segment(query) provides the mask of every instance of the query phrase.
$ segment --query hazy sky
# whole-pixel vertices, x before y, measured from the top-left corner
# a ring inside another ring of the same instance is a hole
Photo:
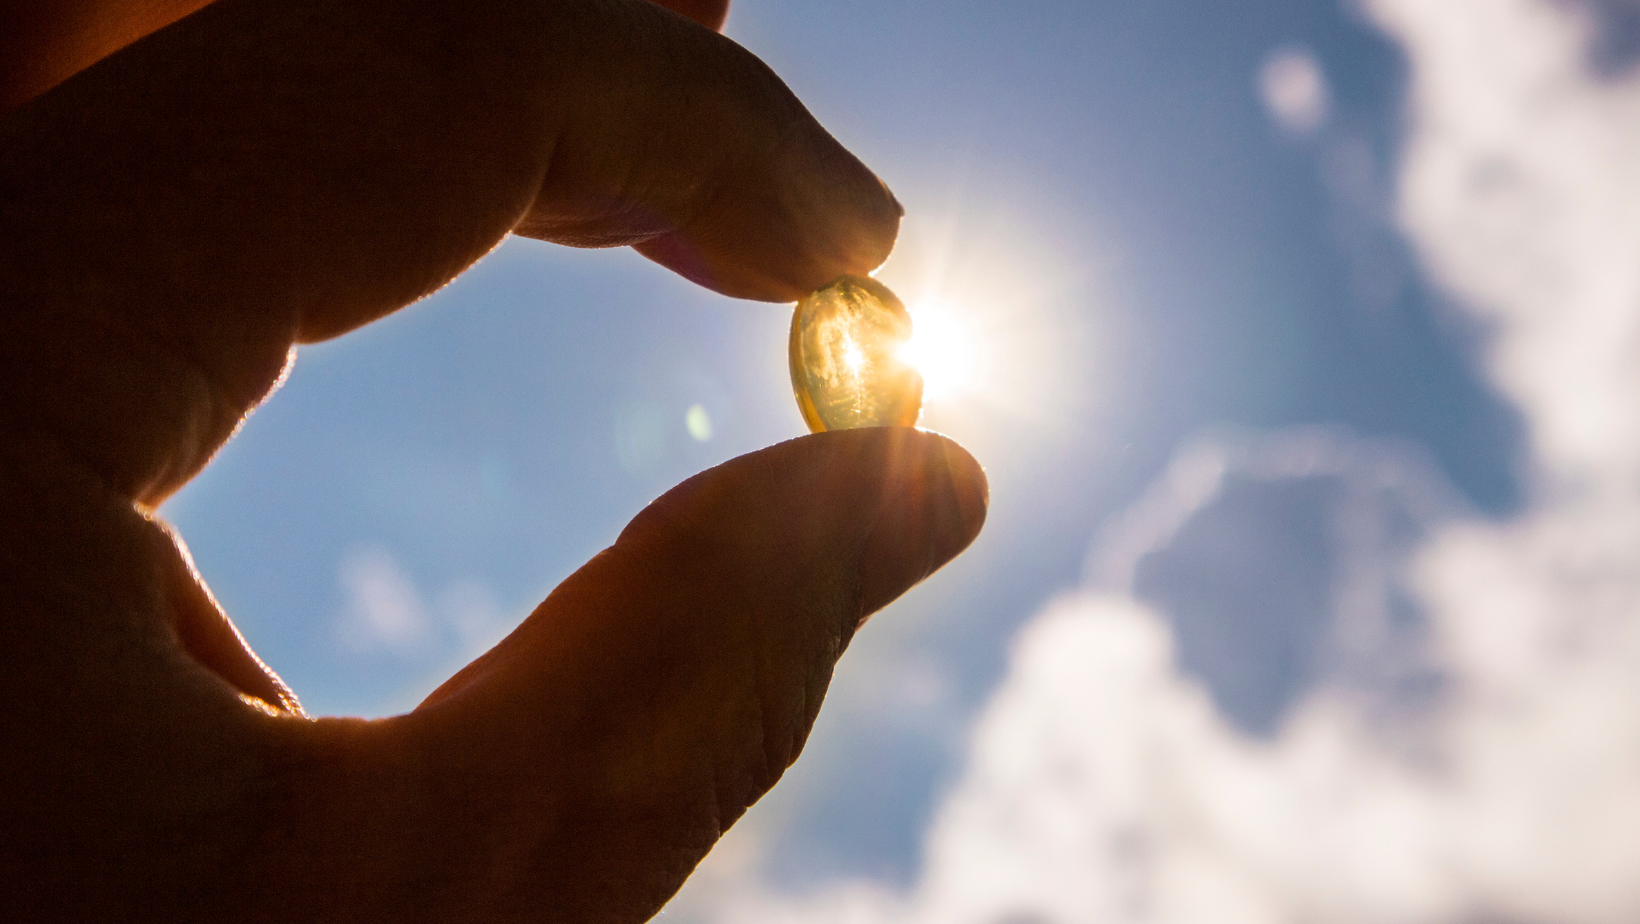
[[[667,920],[1041,924],[1064,922],[1630,922],[1640,913],[1640,464],[1640,208],[1640,8],[1620,0],[1373,0],[1369,2],[743,3],[726,31],[778,70],[823,122],[885,178],[908,209],[899,248],[879,277],[952,330],[968,381],[931,403],[924,422],[964,441],[992,475],[992,519],[972,551],[874,620],[852,645],[805,757],[712,855]],[[341,341],[304,348],[291,378],[195,483],[167,505],[210,584],[251,642],[315,712],[382,714],[404,710],[498,637],[661,491],[705,466],[803,432],[784,370],[788,307],[736,302],[700,291],[627,251],[579,252],[513,240],[428,301]]]

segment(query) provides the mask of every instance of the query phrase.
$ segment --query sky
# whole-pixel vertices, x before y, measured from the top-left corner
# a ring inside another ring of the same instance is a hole
[[[844,658],[805,756],[708,858],[661,920],[793,924],[1165,922],[1542,924],[1640,920],[1640,418],[1640,74],[1640,7],[1627,0],[1258,0],[1254,2],[777,4],[742,0],[726,31],[777,70],[826,126],[884,177],[908,209],[899,246],[880,274],[932,331],[944,324],[960,378],[931,399],[923,421],[968,445],[992,477],[991,520],[971,551],[871,621]],[[575,251],[514,239],[426,301],[341,340],[303,348],[291,377],[198,479],[164,507],[243,634],[316,713],[383,715],[403,711],[500,637],[655,495],[702,468],[803,432],[784,368],[788,309],[707,294],[627,251]]]

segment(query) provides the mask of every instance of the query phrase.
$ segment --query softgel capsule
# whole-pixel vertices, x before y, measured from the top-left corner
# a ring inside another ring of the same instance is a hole
[[[912,321],[902,302],[886,287],[869,277],[845,276],[796,303],[789,341],[789,361],[793,388],[803,418],[812,432],[863,427],[914,425],[919,417],[924,383],[919,373],[899,356],[912,332]]]

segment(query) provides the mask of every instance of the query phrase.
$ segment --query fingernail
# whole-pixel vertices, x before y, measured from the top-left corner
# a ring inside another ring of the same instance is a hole
[[[864,548],[860,569],[864,617],[876,611],[934,572],[972,543],[984,523],[989,503],[988,481],[979,463],[956,443],[936,434],[907,429],[892,439],[886,462],[890,469],[880,512]]]
[[[903,218],[906,213],[905,208],[885,182],[882,182],[883,190],[892,204],[898,216]]]

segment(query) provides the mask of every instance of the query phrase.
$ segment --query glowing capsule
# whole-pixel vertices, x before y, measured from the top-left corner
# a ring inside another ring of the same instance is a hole
[[[794,392],[802,415],[812,432],[863,427],[914,425],[920,413],[923,385],[920,374],[899,355],[912,333],[912,320],[900,300],[883,285],[867,277],[845,276],[799,301],[794,312],[789,343],[789,363]]]

